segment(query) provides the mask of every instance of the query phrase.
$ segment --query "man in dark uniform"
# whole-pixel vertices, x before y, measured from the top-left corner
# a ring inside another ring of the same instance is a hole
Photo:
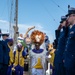
[[[8,33],[4,33],[3,35],[2,33],[2,38],[3,38],[2,42],[3,48],[3,64],[2,71],[2,75],[7,75],[7,72],[9,60],[9,51],[8,44],[7,46],[9,34]]]
[[[66,41],[67,36],[65,35],[66,31],[66,27],[67,29],[66,24],[66,19],[68,19],[64,16],[61,17],[61,21],[60,24],[61,26],[60,31],[58,28],[58,33],[56,34],[60,34],[59,35],[57,39],[58,39],[57,43],[58,42],[57,48],[55,52],[54,66],[56,68],[54,69],[55,71],[54,70],[55,74],[53,75],[66,75],[64,66],[63,61],[63,53],[65,49]]]
[[[69,32],[67,41],[64,53],[64,65],[66,69],[66,75],[75,75],[75,8],[71,8],[73,7],[69,8],[68,13],[66,16],[68,16],[68,22],[71,26],[72,24],[72,26]]]
[[[3,50],[2,45],[2,41],[0,40],[0,75],[2,75],[2,71],[3,59]],[[1,32],[1,28],[0,31],[0,38],[1,40],[1,34],[2,36]]]
[[[45,44],[47,52],[48,50],[48,46],[50,43],[49,37],[46,35],[45,36]]]

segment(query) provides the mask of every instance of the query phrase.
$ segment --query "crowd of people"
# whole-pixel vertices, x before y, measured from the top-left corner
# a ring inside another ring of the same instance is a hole
[[[75,75],[75,8],[71,7],[68,10],[68,14],[64,16],[61,16],[61,19],[59,27],[55,30],[55,32],[56,38],[52,44],[50,42],[48,36],[44,33],[38,30],[34,30],[29,37],[28,33],[27,36],[23,37],[22,33],[17,39],[17,42],[15,48],[13,47],[14,41],[12,38],[9,38],[9,34],[5,34],[1,33],[1,29],[0,32],[0,39],[2,36],[2,40],[0,40],[0,75],[23,75],[23,72],[29,72],[29,75]],[[26,59],[30,60],[27,62],[25,62]],[[26,73],[25,75],[27,75]]]
[[[45,70],[46,69],[44,64],[47,64],[45,63],[46,51],[48,50],[48,45],[50,42],[48,36],[46,35],[46,33],[44,33],[38,30],[36,30],[32,32],[31,36],[28,35],[28,33],[26,37],[23,37],[23,35],[21,33],[17,39],[17,42],[15,47],[13,47],[14,46],[14,39],[10,38],[8,33],[2,33],[0,32],[0,38],[2,38],[2,40],[0,40],[0,58],[2,59],[0,60],[0,75],[23,75],[24,72],[24,70],[25,72],[30,72],[29,75],[31,74],[31,75],[38,74],[39,75],[39,72],[40,74],[45,75]],[[41,64],[41,66],[40,67],[38,67],[37,71],[35,72],[34,68],[33,69],[31,68],[32,67],[32,65],[36,68],[37,68],[37,66],[39,66]],[[26,63],[25,60],[30,58],[30,60]],[[43,59],[42,61],[44,61],[44,62],[41,63],[41,57]],[[31,65],[30,65],[30,68],[29,68],[29,61],[30,61],[30,63]],[[31,64],[32,62],[35,62],[34,66],[33,64]],[[43,70],[39,71],[38,70],[40,68],[40,69],[43,69]],[[40,49],[40,46],[41,46],[41,48],[43,48],[43,49]],[[34,56],[36,61],[34,61]],[[36,63],[37,62],[37,65],[35,65]],[[43,44],[42,47],[41,44]],[[43,44],[45,42],[45,44]],[[29,69],[31,70],[29,71]],[[41,71],[42,73],[40,73]],[[43,67],[42,64],[43,64]],[[47,46],[47,48],[46,47]],[[45,56],[43,57],[43,56]],[[37,61],[37,60],[39,60]],[[43,71],[44,70],[44,72]],[[45,50],[44,50],[45,49]],[[46,50],[47,49],[47,50]],[[36,56],[36,57],[35,56]],[[40,62],[39,62],[40,61]],[[44,68],[43,68],[44,67]],[[45,68],[45,69],[44,69]],[[30,71],[31,71],[31,72]]]

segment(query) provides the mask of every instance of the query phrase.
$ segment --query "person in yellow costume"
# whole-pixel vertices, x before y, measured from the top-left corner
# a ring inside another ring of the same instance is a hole
[[[44,41],[44,33],[40,31],[36,30],[34,30],[31,35],[31,38],[32,42],[35,46],[32,50],[31,49],[29,54],[30,56],[30,70],[31,68],[30,72],[31,70],[31,75],[46,75],[46,54],[47,50],[41,49],[40,47]]]
[[[51,54],[50,63],[50,70],[52,70],[52,75],[54,75],[54,62],[55,52],[54,54],[55,50],[53,47],[53,44],[49,44],[48,47],[49,45],[48,49],[50,56]]]
[[[11,37],[9,40],[8,38],[8,42],[9,54],[9,64],[8,68],[7,75],[11,75],[11,70],[12,72],[11,68],[12,69],[14,59],[13,61],[13,59],[14,57],[12,48],[13,44],[13,39]]]
[[[21,43],[18,43],[17,45],[17,49],[14,53],[14,62],[12,70],[13,70],[14,67],[16,75],[23,75],[24,67],[24,60],[26,57],[26,55],[23,49],[23,47]]]

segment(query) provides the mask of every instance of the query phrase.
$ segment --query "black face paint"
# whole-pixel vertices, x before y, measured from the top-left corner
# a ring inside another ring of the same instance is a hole
[[[17,47],[18,51],[21,51],[22,49],[22,47],[18,47],[20,46]]]
[[[13,46],[12,42],[10,45],[11,46]]]

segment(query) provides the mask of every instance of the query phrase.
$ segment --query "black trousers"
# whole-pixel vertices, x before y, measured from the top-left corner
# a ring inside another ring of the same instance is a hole
[[[70,68],[66,68],[66,75],[75,75],[75,67],[73,68],[68,69]]]
[[[2,75],[7,75],[8,65],[7,64],[3,64],[2,69]]]
[[[63,63],[57,63],[57,65],[55,65],[54,71],[54,75],[66,75],[66,71]]]
[[[0,75],[4,75],[2,73],[2,68],[3,64],[0,64]]]
[[[29,64],[27,63],[28,64],[24,64],[24,71],[28,71],[29,69]]]

